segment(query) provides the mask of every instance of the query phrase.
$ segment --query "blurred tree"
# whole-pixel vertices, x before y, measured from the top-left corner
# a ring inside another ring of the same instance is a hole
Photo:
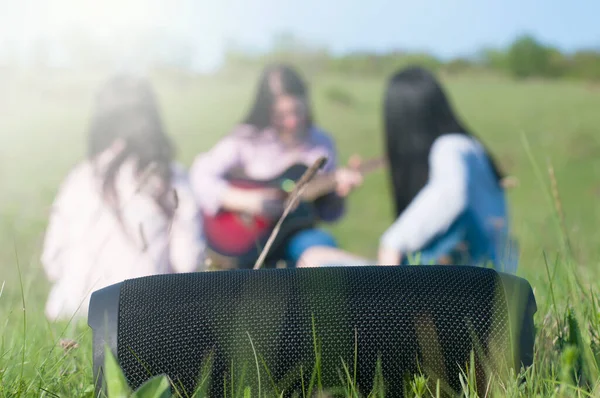
[[[571,69],[570,74],[574,77],[592,80],[600,80],[600,51],[596,50],[582,50],[575,53],[571,58]]]
[[[420,65],[435,71],[443,67],[444,71],[455,74],[468,73],[476,69],[504,73],[518,78],[535,77],[553,78],[572,77],[586,79],[600,79],[600,50],[583,50],[571,55],[562,53],[559,49],[546,46],[530,35],[519,36],[507,49],[483,48],[472,59],[457,58],[444,62],[429,54],[396,50],[391,50],[384,53],[376,53],[372,51],[356,51],[336,56],[323,47],[299,38],[290,32],[281,32],[273,36],[270,48],[266,51],[253,51],[234,40],[229,40],[225,53],[224,69],[250,70],[254,71],[270,62],[285,62],[292,63],[308,74],[321,72],[348,75],[358,75],[382,77],[387,76],[408,65]]]
[[[546,50],[548,54],[548,62],[547,69],[545,75],[547,77],[557,78],[564,77],[569,71],[571,67],[571,63],[569,57],[562,54],[560,50],[556,48],[547,48]]]
[[[549,72],[550,58],[550,51],[545,46],[529,35],[524,35],[516,39],[510,47],[507,54],[508,68],[512,76],[518,78],[524,78],[536,76],[547,76]]]
[[[474,67],[473,62],[465,58],[454,58],[444,65],[444,70],[451,74],[459,74],[464,73],[468,71]]]
[[[501,50],[490,48],[483,48],[477,56],[478,63],[487,68],[496,70],[501,71],[508,71],[508,63],[507,56],[506,52]]]
[[[331,55],[325,46],[301,38],[290,32],[283,31],[275,34],[272,39],[270,48],[267,54],[262,57],[262,63],[279,62],[285,62],[295,65],[308,75],[321,72],[326,68]]]

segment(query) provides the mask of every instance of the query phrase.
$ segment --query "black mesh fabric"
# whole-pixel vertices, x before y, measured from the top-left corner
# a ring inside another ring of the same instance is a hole
[[[155,276],[126,281],[121,287],[118,338],[118,358],[132,387],[136,388],[152,375],[165,373],[191,396],[207,361],[211,357],[209,396],[224,396],[224,387],[230,394],[232,380],[235,387],[252,387],[254,397],[258,389],[257,362],[263,392],[275,385],[286,392],[302,389],[301,374],[307,389],[316,362],[315,343],[320,356],[321,382],[324,388],[346,386],[342,359],[353,377],[356,351],[358,388],[366,396],[372,389],[378,358],[388,396],[402,396],[406,375],[422,372],[445,381],[455,391],[460,390],[459,371],[468,363],[472,349],[488,355],[491,341],[501,350],[509,348],[509,320],[505,295],[497,273],[492,270],[472,267],[410,267],[339,267],[312,269],[243,270]],[[483,380],[482,368],[478,368],[478,382]]]

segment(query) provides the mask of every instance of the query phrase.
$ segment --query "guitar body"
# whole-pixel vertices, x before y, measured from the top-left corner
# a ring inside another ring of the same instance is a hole
[[[208,249],[216,255],[217,261],[230,264],[225,268],[251,268],[265,245],[274,227],[278,220],[258,215],[252,216],[226,210],[222,210],[214,216],[203,214],[204,227]],[[311,202],[300,202],[296,209],[287,216],[270,250],[271,253],[276,253],[292,234],[300,230],[313,227],[317,220],[316,210]],[[298,180],[309,167],[301,164],[297,164],[292,166],[275,178],[268,180],[253,180],[245,178],[228,178],[229,183],[238,188],[251,190],[272,187],[282,189]]]

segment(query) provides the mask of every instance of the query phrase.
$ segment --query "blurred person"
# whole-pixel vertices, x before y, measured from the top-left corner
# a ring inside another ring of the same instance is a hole
[[[158,274],[196,271],[203,260],[204,242],[197,204],[190,188],[185,169],[174,162],[174,147],[164,131],[153,89],[146,80],[126,75],[119,75],[108,80],[101,88],[96,97],[88,135],[88,150],[87,159],[74,167],[62,184],[55,199],[46,234],[41,261],[48,278],[53,285],[45,308],[46,316],[51,320],[66,319],[87,314],[90,295],[93,291],[126,279]]]
[[[335,174],[336,190],[322,196],[314,202],[320,221],[333,222],[340,219],[344,213],[344,198],[363,181],[358,172],[350,168],[337,169],[337,156],[335,144],[330,135],[317,126],[313,119],[308,88],[299,73],[287,65],[272,65],[265,68],[260,79],[253,104],[246,118],[234,128],[232,132],[222,139],[208,152],[198,155],[190,170],[191,183],[202,210],[207,214],[213,216],[223,209],[249,214],[266,214],[276,218],[283,212],[282,191],[273,188],[246,190],[230,185],[226,177],[234,169],[242,170],[245,176],[259,180],[267,180],[278,175],[294,164],[311,165],[322,156],[329,158],[321,172]],[[284,249],[274,256],[284,260],[293,267],[306,248],[315,246],[336,247],[336,242],[330,234],[320,229],[312,228],[296,232],[284,245]]]
[[[496,269],[514,273],[516,269],[515,244],[509,237],[509,221],[503,182],[503,175],[491,154],[456,115],[441,85],[429,71],[419,67],[409,67],[394,74],[388,82],[384,100],[385,141],[396,220],[380,238],[378,261],[380,265],[419,264],[458,264],[481,265],[492,264]],[[306,252],[299,262],[306,267],[327,264],[365,265],[377,263],[339,250],[318,248]]]

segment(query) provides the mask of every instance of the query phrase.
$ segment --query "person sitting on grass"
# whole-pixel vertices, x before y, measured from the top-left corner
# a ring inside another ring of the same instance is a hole
[[[380,238],[378,261],[380,265],[421,264],[447,264],[492,265],[499,270],[516,272],[515,258],[510,258],[513,243],[509,238],[509,222],[502,173],[490,153],[457,117],[441,85],[429,71],[419,67],[409,67],[394,74],[388,82],[384,103],[385,142],[395,209],[397,219]],[[339,250],[323,248],[307,251],[300,260],[301,266],[315,266],[327,264],[354,265],[376,263]]]
[[[267,188],[250,190],[238,188],[228,183],[226,177],[232,170],[241,169],[246,177],[259,180],[267,180],[276,176],[294,164],[310,166],[319,158],[324,156],[328,159],[322,171],[335,173],[336,190],[317,199],[314,204],[320,221],[334,222],[340,219],[344,214],[346,196],[362,183],[362,175],[351,168],[338,168],[336,147],[332,137],[315,123],[312,113],[308,87],[301,75],[291,66],[276,63],[265,68],[260,79],[255,99],[247,116],[232,132],[218,142],[210,151],[198,155],[190,168],[191,183],[202,211],[211,216],[216,215],[221,209],[256,215],[267,215],[276,220],[282,213],[284,204],[283,192],[279,189]],[[302,254],[309,247],[336,247],[337,243],[331,235],[322,229],[312,228],[298,231],[291,236],[282,249],[269,256],[275,261],[284,259],[289,267],[294,267]]]
[[[203,260],[204,242],[196,201],[189,186],[185,169],[173,162],[174,152],[170,138],[165,134],[152,88],[146,80],[128,76],[117,76],[106,82],[97,95],[88,136],[88,158],[73,169],[62,184],[55,200],[46,233],[41,261],[48,278],[53,285],[44,311],[49,320],[67,319],[87,315],[90,295],[93,291],[126,279],[164,273],[196,271]]]

